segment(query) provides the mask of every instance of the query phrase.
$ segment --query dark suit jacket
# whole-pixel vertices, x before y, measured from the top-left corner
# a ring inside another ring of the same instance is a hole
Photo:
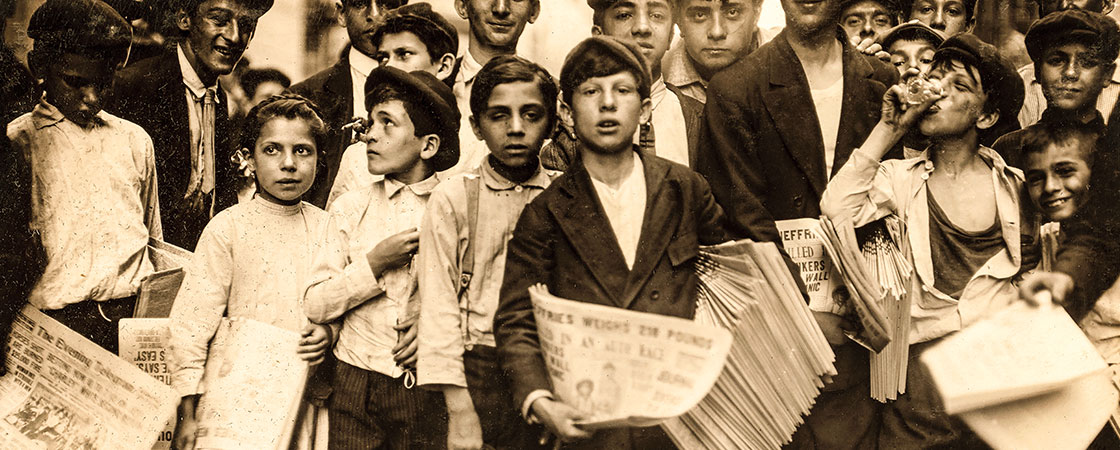
[[[172,49],[158,56],[146,59],[129,66],[118,73],[114,82],[112,95],[106,103],[106,111],[140,125],[153,139],[159,190],[159,199],[165,241],[192,251],[210,218],[208,208],[192,209],[184,199],[191,171],[191,144],[189,122],[189,112],[182,75],[176,51]],[[236,203],[236,174],[230,157],[234,149],[230,139],[230,127],[227,109],[227,99],[222,89],[218,89],[215,137],[216,191],[215,214]]]
[[[327,149],[322,149],[323,157],[319,164],[319,172],[310,191],[304,196],[304,200],[325,209],[331,187],[338,172],[343,152],[350,143],[350,132],[340,132],[341,126],[349,122],[354,116],[353,105],[354,99],[347,48],[342,54],[342,58],[334,65],[289,88],[289,92],[296,93],[309,99],[317,105],[330,127]]]
[[[806,76],[783,31],[771,41],[713,77],[709,86],[703,126],[695,169],[707,178],[717,199],[740,232],[750,229],[763,232],[774,229],[765,225],[768,221],[820,216],[819,201],[826,184],[824,145]],[[879,118],[882,97],[886,89],[897,81],[897,71],[876,59],[861,54],[850,45],[843,43],[843,98],[832,174],[836,173],[847,160],[854,148],[862,144]],[[766,240],[779,242],[778,235],[766,236]]]
[[[32,231],[30,227],[32,207],[31,185],[32,177],[30,160],[12,147],[5,133],[0,133],[0,200],[0,375],[5,374],[8,338],[12,323],[26,302],[28,295],[39,278],[46,264],[46,256],[37,232]]]
[[[503,369],[511,375],[514,400],[519,406],[530,392],[539,389],[550,389],[550,382],[540,350],[533,310],[527,288],[543,282],[553,294],[564,298],[639,311],[688,318],[694,315],[698,277],[692,268],[700,245],[720,243],[730,238],[723,225],[723,215],[704,180],[688,168],[648,154],[641,154],[647,186],[646,210],[633,270],[627,269],[624,258],[586,170],[582,164],[575,165],[525,208],[509,243],[506,266],[495,323],[495,333]],[[626,435],[637,430],[620,430],[616,433],[598,433],[593,446],[597,448],[616,448],[633,444],[638,436]]]

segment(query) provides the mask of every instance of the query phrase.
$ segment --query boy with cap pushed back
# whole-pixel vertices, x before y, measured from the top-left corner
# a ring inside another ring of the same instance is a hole
[[[882,117],[865,141],[830,182],[821,201],[822,213],[833,219],[851,220],[856,228],[894,213],[905,223],[905,239],[916,271],[909,292],[913,306],[906,393],[883,409],[879,448],[955,448],[979,443],[966,426],[945,414],[928,372],[916,360],[924,350],[942,338],[996,312],[1017,299],[1018,290],[1011,282],[1026,269],[1021,245],[1037,235],[1037,226],[1026,225],[1020,206],[1029,200],[1019,198],[1024,179],[1021,170],[1008,166],[996,151],[978,144],[980,130],[993,126],[1001,115],[1015,114],[1024,91],[1015,71],[992,47],[970,34],[960,34],[947,39],[936,52],[929,77],[940,82],[944,91],[909,107],[903,97],[905,82],[890,88],[882,99]],[[930,138],[930,146],[913,158],[878,161],[913,127]],[[917,75],[913,69],[906,78]]]
[[[457,32],[453,25],[441,15],[433,11],[429,3],[413,3],[390,11],[384,18],[384,22],[369,39],[374,52],[373,57],[379,64],[408,72],[420,70],[430,73],[450,86],[452,85],[458,41]],[[348,191],[364,187],[377,179],[366,167],[366,147],[364,143],[358,142],[348,146],[342,156],[327,202],[328,207],[340,196]]]
[[[684,166],[660,158],[634,145],[633,134],[650,113],[650,78],[640,50],[634,44],[608,37],[593,37],[580,43],[569,54],[562,68],[560,117],[577,135],[581,153],[572,166],[524,209],[509,243],[499,303],[493,326],[502,367],[510,374],[513,398],[527,420],[541,422],[554,434],[576,448],[615,449],[649,449],[674,448],[661,428],[618,428],[589,432],[572,423],[585,415],[574,407],[574,399],[554,398],[541,350],[528,288],[541,282],[551,293],[563,298],[632,310],[686,318],[694,317],[698,278],[693,268],[700,245],[718,244],[731,238],[723,225],[724,217],[704,179]],[[617,376],[628,377],[630,368],[619,368]]]
[[[334,219],[314,263],[303,306],[310,321],[322,324],[341,319],[342,325],[333,353],[337,360],[329,403],[329,436],[332,448],[350,449],[397,448],[442,448],[446,441],[446,411],[439,393],[414,388],[417,343],[415,322],[419,314],[417,275],[411,263],[419,244],[419,227],[431,191],[439,184],[434,172],[454,166],[459,155],[458,134],[459,115],[451,88],[431,74],[420,70],[409,73],[390,67],[379,67],[371,72],[366,82],[370,126],[360,137],[367,145],[368,170],[384,178],[345,194],[329,207]]]
[[[31,17],[27,32],[35,41],[27,61],[46,93],[34,108],[6,126],[14,157],[23,159],[31,166],[31,229],[40,234],[47,261],[45,272],[30,292],[29,303],[107,350],[116,353],[118,320],[131,316],[140,282],[154,270],[146,252],[149,238],[162,239],[153,144],[148,134],[139,126],[101,110],[102,103],[117,69],[126,62],[131,38],[131,27],[116,11],[100,0],[47,0]]]
[[[1103,89],[1111,84],[1116,67],[1115,61],[1120,53],[1120,28],[1111,17],[1099,13],[1078,9],[1068,9],[1049,14],[1038,21],[1028,30],[1025,40],[1028,53],[1034,62],[1034,75],[1046,99],[1046,107],[1037,123],[1053,127],[1086,126],[1100,134],[1104,132],[1105,121],[1097,103]],[[1025,129],[1003,135],[992,147],[1011,165],[1025,170],[1022,151]],[[1029,83],[1027,89],[1033,88]]]

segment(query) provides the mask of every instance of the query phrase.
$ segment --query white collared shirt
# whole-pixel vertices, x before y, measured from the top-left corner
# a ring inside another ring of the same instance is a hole
[[[216,106],[220,104],[220,97],[217,93],[218,80],[211,86],[207,86],[203,83],[195,70],[187,58],[182,45],[177,45],[177,52],[179,64],[182,75],[182,80],[186,87],[185,91],[186,101],[189,110],[188,119],[191,143],[191,150],[197,154],[201,145],[202,135],[203,108],[199,101],[205,94],[207,89],[215,88],[214,102]],[[197,164],[204,164],[201,160]],[[210,125],[216,127],[216,123]]]
[[[372,70],[378,67],[379,63],[371,57],[362,53],[351,46],[348,56],[352,83],[353,101],[353,112],[352,117],[359,117],[364,118],[368,117],[368,112],[365,105],[365,84],[368,77]]]
[[[617,189],[589,176],[622,252],[628,268],[633,267],[642,227],[646,206],[646,183],[642,161],[635,152],[632,158],[634,162],[631,169]]]
[[[461,58],[460,68],[454,84],[453,90],[461,117],[459,133],[460,149],[460,157],[458,162],[448,170],[441,172],[441,177],[446,178],[456,174],[470,171],[478,167],[489,153],[489,150],[485,143],[474,135],[469,119],[471,115],[469,103],[470,93],[475,77],[483,66],[467,50]]]
[[[662,76],[651,85],[652,117],[654,136],[654,153],[658,156],[685,166],[689,166],[689,153],[686,123],[681,104],[676,94],[668,89]],[[640,143],[640,127],[634,138],[634,143]]]

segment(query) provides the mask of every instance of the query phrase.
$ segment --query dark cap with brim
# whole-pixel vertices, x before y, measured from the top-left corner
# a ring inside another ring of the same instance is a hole
[[[132,30],[130,25],[120,14],[109,5],[100,0],[47,0],[31,16],[27,30],[28,36],[35,40],[35,47],[44,45],[68,51],[121,52],[122,59],[131,43]]]
[[[1047,49],[1052,46],[1065,44],[1071,41],[1084,43],[1103,62],[1113,62],[1120,53],[1120,30],[1115,20],[1104,14],[1078,9],[1068,9],[1049,14],[1033,24],[1025,36],[1025,43],[1029,57],[1037,64]]]
[[[443,171],[451,168],[459,161],[460,145],[458,137],[461,116],[456,104],[456,100],[451,88],[431,74],[423,71],[415,71],[408,73],[394,67],[382,66],[372,70],[364,85],[366,109],[372,109],[370,94],[381,85],[390,84],[415,96],[410,99],[416,105],[426,109],[432,114],[438,129],[436,134],[440,137],[440,145],[436,154],[428,160],[436,171]]]
[[[637,46],[633,43],[609,36],[593,36],[577,44],[569,53],[565,60],[561,70],[560,81],[561,89],[566,92],[577,87],[570,85],[572,73],[576,68],[592,65],[590,59],[596,54],[606,54],[614,57],[639,75],[639,93],[643,99],[649,97],[652,82],[650,73]],[[595,53],[591,50],[601,50]]]
[[[900,40],[923,40],[928,42],[935,48],[939,47],[945,40],[944,34],[918,21],[914,20],[909,22],[898,25],[887,31],[884,35],[880,37],[879,42],[884,51],[889,51],[890,46],[894,43]]]
[[[956,60],[977,68],[979,72],[982,84],[990,100],[994,100],[996,108],[1000,115],[1000,121],[1017,117],[1023,103],[1025,92],[1023,81],[1012,64],[1000,55],[995,47],[982,41],[975,35],[968,33],[960,33],[947,39],[937,50],[934,57],[935,62],[946,60]]]
[[[402,6],[391,11],[387,15],[384,22],[374,34],[372,40],[377,43],[388,30],[405,30],[417,27],[423,27],[434,31],[440,36],[445,39],[450,49],[450,54],[458,55],[459,34],[456,28],[440,14],[432,10],[431,5],[425,2],[421,2]],[[430,55],[433,59],[437,59],[443,55]]]

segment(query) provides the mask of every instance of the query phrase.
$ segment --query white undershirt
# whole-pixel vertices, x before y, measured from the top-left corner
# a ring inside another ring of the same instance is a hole
[[[826,173],[826,179],[831,177],[832,168],[835,160],[835,151],[843,99],[843,77],[841,76],[829,86],[819,89],[810,88],[819,123],[825,151],[824,157]]]
[[[681,104],[676,94],[668,90],[662,78],[658,78],[651,86],[652,118],[654,133],[654,152],[658,156],[683,165],[689,166],[689,156],[688,141],[685,120]],[[635,143],[639,143],[640,129],[635,138]]]
[[[378,62],[372,58],[351,47],[348,55],[353,93],[353,117],[368,118],[368,112],[365,106],[365,83],[371,71],[379,66]]]
[[[635,154],[633,158],[634,163],[630,172],[616,190],[605,183],[590,177],[604,211],[607,216],[624,257],[628,269],[632,269],[636,254],[646,207],[646,185],[642,160]]]

